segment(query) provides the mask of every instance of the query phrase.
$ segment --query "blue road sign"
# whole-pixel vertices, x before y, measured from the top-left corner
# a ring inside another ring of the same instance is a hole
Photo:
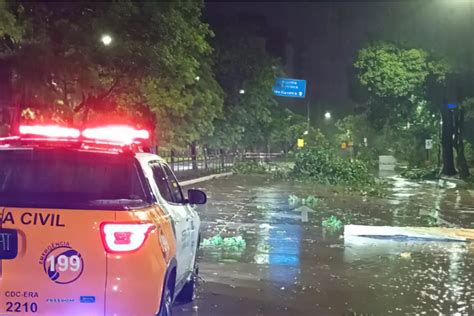
[[[448,109],[456,109],[457,108],[457,104],[451,103],[447,105]]]
[[[272,89],[275,96],[279,96],[288,97],[301,98],[305,98],[306,92],[306,80],[302,80],[285,78],[277,78],[276,82]]]

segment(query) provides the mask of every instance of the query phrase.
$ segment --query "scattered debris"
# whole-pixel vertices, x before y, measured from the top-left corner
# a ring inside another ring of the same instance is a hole
[[[302,199],[302,204],[309,207],[314,208],[321,206],[322,202],[322,199],[318,198],[313,195],[310,195],[305,198]]]
[[[400,255],[401,258],[406,259],[411,259],[411,253],[409,252],[402,252]]]
[[[220,235],[217,235],[209,238],[205,238],[202,242],[202,247],[218,247],[222,245],[223,239]]]
[[[343,224],[341,220],[336,217],[336,216],[333,215],[328,218],[322,221],[322,226],[326,229],[332,231],[337,231],[343,228]]]
[[[290,195],[288,198],[288,203],[293,206],[299,205],[301,201],[301,200],[298,196],[294,195]]]
[[[324,205],[324,203],[322,199],[317,197],[313,195],[310,195],[305,198],[301,198],[295,195],[290,195],[288,198],[288,202],[290,206],[298,206],[300,205],[307,206],[314,209],[323,205]]]
[[[223,238],[219,235],[215,235],[215,236],[209,238],[205,238],[202,242],[202,247],[206,247],[221,248],[227,250],[242,250],[246,248],[246,241],[241,237],[243,236],[227,237]]]

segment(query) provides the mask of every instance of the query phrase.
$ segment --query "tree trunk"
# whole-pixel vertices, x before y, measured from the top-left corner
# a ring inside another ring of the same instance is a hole
[[[455,131],[454,144],[456,151],[457,157],[456,162],[459,172],[461,179],[466,179],[470,176],[469,169],[465,156],[464,149],[464,138],[463,134],[464,128],[464,108],[462,107],[456,112],[455,119]]]
[[[448,176],[452,176],[456,174],[456,170],[454,166],[453,138],[453,112],[449,109],[444,106],[441,110],[442,120],[443,123],[442,128],[442,136],[443,158],[443,167],[441,173]]]
[[[191,150],[192,168],[193,171],[197,171],[198,169],[197,161],[197,157],[196,142],[192,142],[190,146]]]

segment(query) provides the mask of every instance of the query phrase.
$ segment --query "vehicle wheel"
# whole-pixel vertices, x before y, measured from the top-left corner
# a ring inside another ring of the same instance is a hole
[[[178,301],[182,303],[189,303],[194,301],[196,297],[199,268],[197,264],[195,262],[195,265],[193,273],[190,279],[186,283],[179,294],[177,298]]]
[[[172,291],[169,284],[164,288],[163,298],[161,304],[160,311],[158,315],[159,316],[171,316],[172,314]]]

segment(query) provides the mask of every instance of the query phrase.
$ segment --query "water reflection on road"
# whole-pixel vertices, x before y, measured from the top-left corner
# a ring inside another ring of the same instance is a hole
[[[347,224],[412,226],[455,226],[474,227],[474,192],[457,188],[450,182],[435,182],[415,183],[396,177],[389,178],[392,188],[386,198],[370,198],[322,186],[269,180],[263,177],[234,177],[203,183],[201,187],[209,193],[209,204],[201,212],[203,237],[208,237],[220,232],[225,236],[242,235],[248,243],[243,250],[202,249],[200,255],[200,272],[205,281],[199,290],[199,297],[195,303],[175,307],[176,315],[341,315],[353,312],[377,315],[398,314],[474,314],[474,301],[472,281],[474,275],[474,247],[467,243],[407,242],[384,241],[364,238],[343,238],[338,234],[327,234],[320,226],[322,219],[335,214]],[[301,222],[301,213],[287,203],[290,194],[301,196],[312,194],[324,199],[325,205],[308,214],[309,222]]]

